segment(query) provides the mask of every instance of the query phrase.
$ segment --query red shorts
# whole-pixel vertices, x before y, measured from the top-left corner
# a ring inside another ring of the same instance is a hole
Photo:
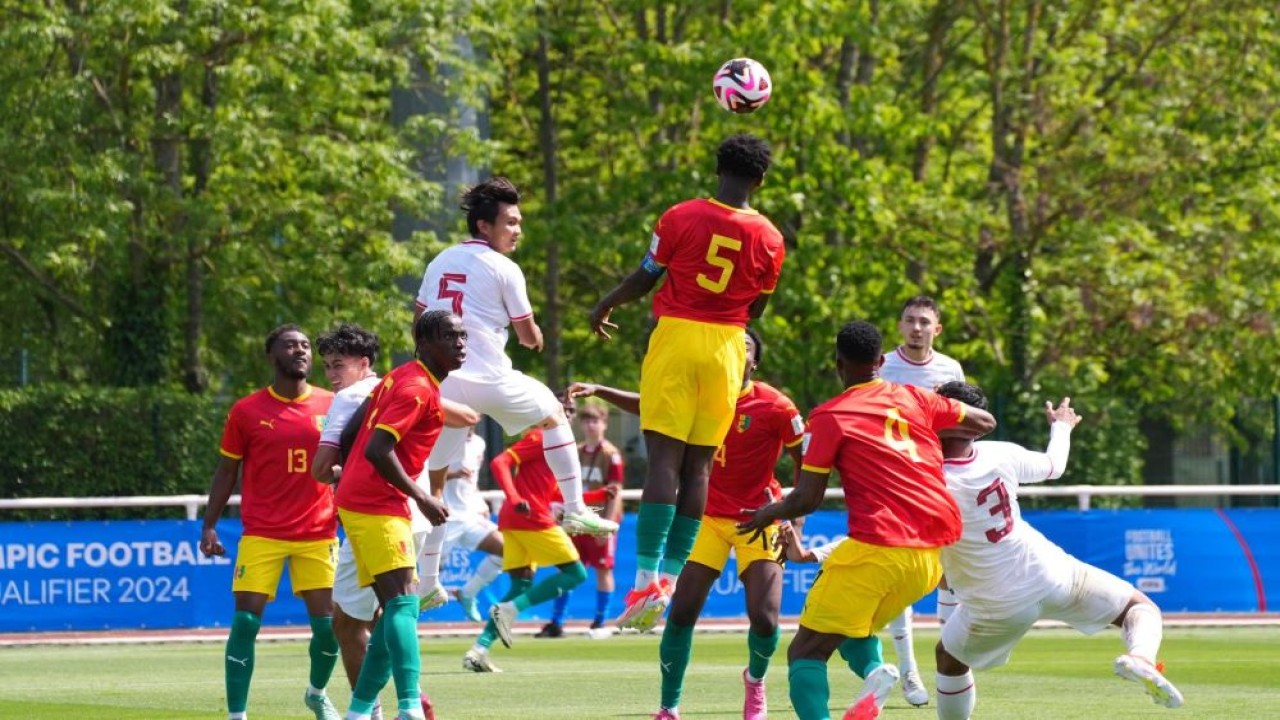
[[[616,534],[612,534],[606,537],[597,537],[581,535],[570,536],[579,553],[581,562],[587,567],[599,569],[612,569],[615,565]]]

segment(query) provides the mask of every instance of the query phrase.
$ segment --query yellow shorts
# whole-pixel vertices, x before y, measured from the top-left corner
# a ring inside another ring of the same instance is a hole
[[[541,566],[548,567],[579,561],[579,554],[568,535],[560,528],[556,527],[539,530],[503,530],[503,572],[528,567],[535,571]]]
[[[936,586],[942,574],[939,548],[903,548],[872,545],[849,538],[839,545],[822,565],[822,569],[806,598],[799,624],[816,632],[857,638],[870,636]]]
[[[693,547],[687,560],[720,571],[724,569],[731,548],[736,556],[739,577],[743,574],[751,563],[758,561],[776,562],[778,558],[777,543],[778,525],[768,528],[762,538],[748,543],[752,533],[742,534],[736,530],[737,521],[729,518],[703,516]]]
[[[251,592],[264,594],[274,601],[284,565],[288,559],[291,586],[295,595],[314,589],[333,588],[337,558],[338,543],[336,539],[301,541],[289,541],[246,535],[241,537],[237,547],[232,592]]]
[[[361,587],[372,585],[376,576],[395,570],[405,568],[414,569],[416,578],[416,550],[409,517],[364,514],[339,508],[338,512],[354,556],[357,574],[357,584]]]
[[[651,336],[641,371],[641,427],[693,445],[716,447],[721,445],[732,424],[745,366],[745,331],[741,327],[662,316]]]

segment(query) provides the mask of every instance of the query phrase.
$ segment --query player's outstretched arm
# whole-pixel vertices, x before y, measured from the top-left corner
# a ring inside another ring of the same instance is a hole
[[[478,423],[480,419],[480,414],[468,405],[441,398],[440,403],[444,418],[445,426],[456,428],[470,427]]]
[[[757,510],[751,519],[737,525],[740,533],[753,533],[752,540],[776,521],[793,519],[812,513],[821,505],[826,489],[828,473],[819,473],[809,470],[802,470],[796,482],[795,488],[782,501],[769,504]]]
[[[609,320],[612,310],[617,307],[639,299],[647,295],[656,284],[663,271],[661,267],[656,265],[651,269],[647,267],[649,258],[646,256],[646,264],[635,270],[616,287],[601,299],[589,315],[590,327],[595,334],[604,339],[611,339],[608,329],[617,329],[618,326]]]
[[[628,413],[635,415],[640,415],[640,397],[639,393],[617,389],[607,386],[578,382],[571,385],[567,391],[570,397],[576,398],[583,397],[597,397]]]

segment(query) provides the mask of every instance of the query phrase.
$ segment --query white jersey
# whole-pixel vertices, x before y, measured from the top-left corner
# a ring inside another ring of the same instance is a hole
[[[531,317],[533,313],[528,297],[524,275],[516,263],[493,249],[483,240],[473,239],[443,250],[428,264],[417,296],[417,305],[427,310],[448,310],[461,316],[468,335],[467,357],[461,369],[450,374],[482,379],[500,377],[512,371],[512,364],[505,351],[510,322]]]
[[[1052,592],[1071,588],[1074,561],[1067,553],[1022,520],[1017,499],[1018,485],[1059,478],[1064,471],[1069,449],[1070,426],[1064,423],[1053,423],[1048,453],[1033,452],[1013,443],[988,441],[973,443],[974,452],[969,458],[944,460],[945,482],[960,508],[963,525],[962,537],[956,544],[942,548],[941,561],[949,585],[975,616],[1006,617]]]
[[[459,516],[481,514],[487,517],[490,513],[488,504],[480,497],[477,486],[480,469],[483,462],[486,446],[485,440],[478,435],[473,434],[467,440],[461,457],[449,465],[448,472],[452,473],[464,470],[470,471],[469,475],[450,478],[446,481],[443,493],[443,499],[451,514],[449,519],[454,520],[454,513]]]
[[[341,435],[351,418],[381,379],[376,375],[371,375],[343,389],[334,395],[327,415],[319,444],[339,447]]]
[[[933,391],[939,385],[952,381],[965,381],[965,375],[959,362],[952,358],[936,351],[932,351],[931,357],[922,363],[909,359],[899,347],[885,355],[885,361],[879,371],[879,376],[888,381],[902,385],[907,385]]]

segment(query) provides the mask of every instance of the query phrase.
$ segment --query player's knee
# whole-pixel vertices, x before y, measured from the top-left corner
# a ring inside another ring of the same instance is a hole
[[[965,674],[970,669],[966,665],[955,658],[946,650],[941,640],[936,643],[935,650],[936,667],[939,674],[950,676],[960,676]]]
[[[749,610],[748,615],[749,623],[751,632],[759,636],[768,636],[773,634],[778,630],[777,614],[759,610]]]
[[[572,563],[561,565],[560,568],[575,588],[587,579],[587,572],[585,566],[579,560]]]

